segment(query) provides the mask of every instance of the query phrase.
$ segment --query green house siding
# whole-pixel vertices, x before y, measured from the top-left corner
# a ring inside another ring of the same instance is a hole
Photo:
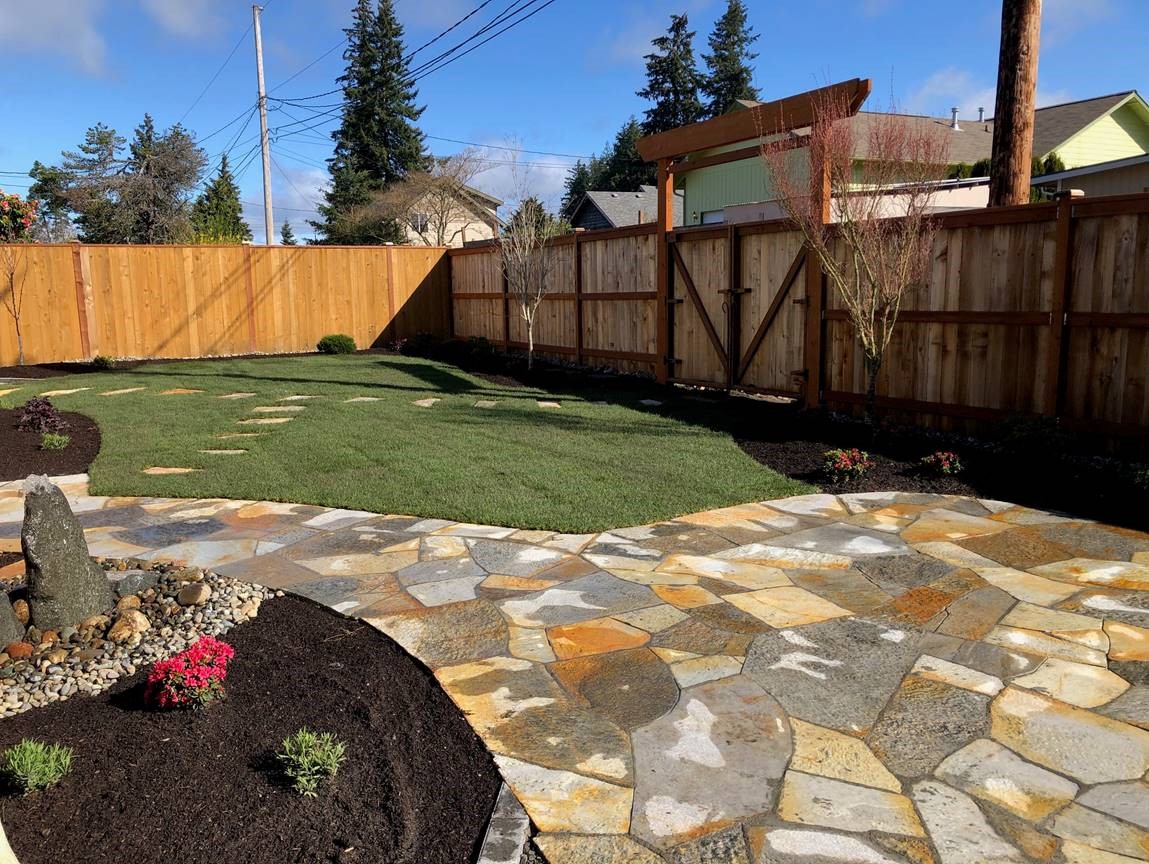
[[[697,225],[702,223],[704,213],[722,210],[726,207],[772,200],[777,198],[763,160],[757,157],[700,169],[684,173],[675,187],[683,191],[684,225]],[[699,157],[745,148],[757,142],[748,140],[698,153]],[[800,171],[805,163],[804,151],[793,151],[795,155],[788,158],[795,161],[790,170]]]
[[[1055,149],[1067,168],[1071,168],[1117,160],[1149,153],[1149,112],[1134,99],[1091,124]]]

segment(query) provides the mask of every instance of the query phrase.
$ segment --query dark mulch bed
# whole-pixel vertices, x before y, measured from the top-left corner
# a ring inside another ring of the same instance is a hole
[[[60,412],[69,427],[63,431],[72,439],[64,450],[41,450],[40,445],[41,436],[37,433],[18,431],[17,426],[19,410],[15,409],[0,409],[0,481],[22,479],[31,474],[43,474],[54,476],[85,473],[100,450],[100,431],[95,421],[85,415],[72,412]]]
[[[200,713],[141,710],[142,673],[95,698],[77,698],[11,718],[0,725],[0,746],[8,746],[26,736],[63,742],[76,749],[73,771],[58,787],[27,797],[0,801],[0,818],[21,861],[105,862],[109,860],[263,864],[294,862],[458,864],[475,859],[500,781],[483,746],[429,672],[376,630],[296,597],[266,603],[253,623],[242,625],[224,638],[237,649],[227,680],[228,700]],[[279,778],[273,753],[285,736],[303,727],[337,733],[347,744],[348,757],[334,783],[316,799],[301,798]]]

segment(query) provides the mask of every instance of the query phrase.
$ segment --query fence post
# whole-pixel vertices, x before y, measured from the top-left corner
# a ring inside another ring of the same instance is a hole
[[[821,402],[823,359],[823,325],[825,286],[820,260],[813,248],[808,246],[806,256],[806,313],[804,346],[806,377],[805,404],[807,408],[817,407]],[[820,177],[821,183],[812,183],[812,190],[821,211],[821,223],[829,223],[832,197],[828,154],[811,147],[811,172]]]
[[[94,298],[91,284],[89,252],[77,239],[71,243],[75,283],[75,291],[81,348],[85,359],[90,359],[95,356],[97,350],[92,341],[92,335],[96,330],[95,323]]]
[[[583,312],[584,314],[582,286],[583,271],[581,257],[581,241],[583,229],[576,229],[574,237],[574,284],[575,320],[575,359],[576,365],[583,365],[583,349],[584,335]]]
[[[509,284],[505,268],[500,266],[501,281],[503,300],[503,347],[504,351],[509,352],[510,348],[510,305]]]
[[[671,235],[673,227],[673,184],[670,169],[670,160],[665,158],[658,161],[657,187],[658,193],[657,205],[656,290],[657,294],[656,325],[656,359],[655,370],[657,382],[665,384],[672,373],[671,355],[673,343],[670,330],[672,321],[669,308],[670,296],[669,288],[672,271],[669,262]]]
[[[1066,333],[1067,312],[1071,305],[1072,280],[1073,204],[1073,191],[1058,193],[1056,220],[1056,241],[1050,316],[1050,334],[1047,357],[1044,401],[1043,408],[1046,415],[1056,417],[1060,415],[1064,396],[1064,379],[1068,348]]]
[[[446,333],[448,339],[454,339],[455,333],[454,322],[453,275],[453,262],[449,250],[444,252],[446,276],[446,304],[447,320]]]

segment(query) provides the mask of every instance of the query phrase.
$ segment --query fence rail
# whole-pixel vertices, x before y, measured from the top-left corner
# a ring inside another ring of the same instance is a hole
[[[421,247],[322,247],[81,245],[75,244],[4,246],[17,258],[17,290],[22,296],[21,326],[27,363],[81,360],[95,356],[159,358],[309,351],[328,332],[347,332],[363,347],[383,339],[429,332],[445,335],[448,329],[449,264],[444,249]],[[0,365],[15,364],[17,357],[16,325],[8,310],[0,308]],[[0,272],[0,299],[10,299],[5,274]]]
[[[879,402],[921,423],[948,428],[1015,415],[1057,417],[1067,425],[1108,437],[1149,436],[1149,197],[1142,194],[953,213],[942,216],[928,279],[906,301],[879,380]],[[784,220],[753,224],[676,229],[668,234],[670,270],[666,285],[657,285],[656,244],[664,242],[652,226],[577,234],[553,244],[552,293],[543,305],[535,337],[540,353],[628,371],[665,372],[669,381],[794,396],[808,403],[855,407],[865,400],[865,366],[843,303],[810,266],[799,234]],[[522,347],[526,338],[502,276],[494,246],[451,251],[452,326],[455,336],[483,336],[500,345]],[[658,304],[666,303],[664,339],[670,356],[658,357]]]

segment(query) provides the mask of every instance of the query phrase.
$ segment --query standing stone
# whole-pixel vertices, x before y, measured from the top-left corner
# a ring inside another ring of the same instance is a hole
[[[6,597],[0,597],[0,644],[6,644],[20,641],[24,638],[25,630],[11,604]]]
[[[28,593],[32,624],[43,629],[72,625],[111,606],[114,600],[113,592],[103,570],[89,555],[82,529],[72,512],[63,493],[44,476],[32,476],[25,482],[25,513],[21,538],[27,573]]]

